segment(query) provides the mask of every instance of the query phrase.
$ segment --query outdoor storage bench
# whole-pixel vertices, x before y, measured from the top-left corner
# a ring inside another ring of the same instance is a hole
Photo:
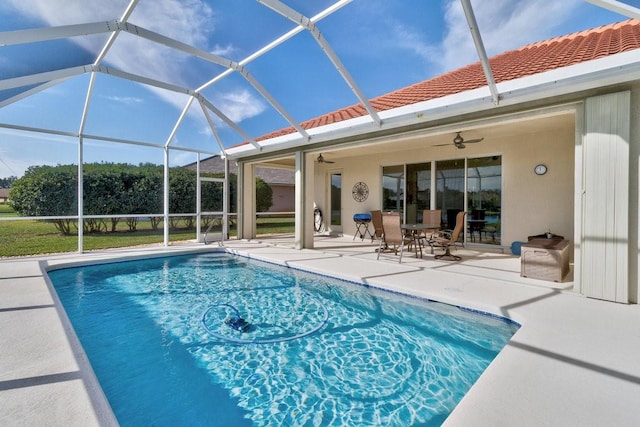
[[[530,240],[521,247],[521,276],[526,277],[558,282],[562,281],[569,271],[569,248],[570,244],[569,240],[561,239],[534,238]]]

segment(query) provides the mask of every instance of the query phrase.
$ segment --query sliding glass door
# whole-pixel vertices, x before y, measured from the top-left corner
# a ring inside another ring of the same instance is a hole
[[[407,165],[406,192],[406,223],[417,223],[422,222],[422,211],[426,209],[430,209],[431,189],[431,163],[422,163],[418,164],[411,164]]]
[[[501,186],[502,182],[501,165],[501,156],[492,156],[480,158],[469,159],[467,167],[467,210],[469,214],[469,237],[472,242],[500,244],[501,206]]]
[[[383,197],[382,210],[387,211],[396,211],[402,213],[405,223],[422,222],[422,211],[426,209],[441,209],[444,226],[448,229],[454,229],[457,212],[467,211],[467,241],[486,244],[500,244],[502,165],[502,156],[489,156],[477,158],[458,159],[403,165],[385,166],[382,173]]]
[[[465,159],[454,159],[456,160],[436,161],[436,208],[441,210],[444,223],[447,229],[454,229],[455,223],[457,213],[465,209],[464,199],[465,183]]]
[[[342,176],[340,172],[330,173],[330,225],[332,231],[341,232],[342,230],[342,205],[341,201],[342,195]]]
[[[392,211],[402,213],[404,208],[404,191],[405,187],[404,174],[404,165],[399,165],[397,166],[393,166],[383,167],[382,185],[383,187],[383,197],[382,210],[387,212]]]

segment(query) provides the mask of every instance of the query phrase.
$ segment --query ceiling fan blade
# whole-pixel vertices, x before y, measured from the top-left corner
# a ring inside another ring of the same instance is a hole
[[[468,140],[464,140],[465,145],[466,144],[471,143],[476,143],[480,142],[485,138],[483,137],[481,138],[474,139]]]
[[[452,143],[440,144],[433,145],[433,147],[442,146],[450,146],[452,145],[459,149],[463,149],[466,148],[466,144],[471,143],[476,143],[481,142],[484,138],[485,137],[468,140],[464,139],[460,134],[462,132],[457,132],[457,134]]]
[[[327,160],[321,155],[323,154],[319,154],[318,159],[317,157],[317,162],[320,163],[324,163],[331,164],[336,162],[328,160]]]

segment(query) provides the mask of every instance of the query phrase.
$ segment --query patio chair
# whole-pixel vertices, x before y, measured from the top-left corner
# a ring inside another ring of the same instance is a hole
[[[381,240],[383,239],[382,213],[381,210],[371,210],[371,218],[374,229],[374,234],[373,232],[374,239]]]
[[[450,249],[451,247],[456,245],[461,233],[464,228],[466,212],[462,211],[456,215],[456,221],[454,229],[450,231],[448,230],[441,231],[438,236],[436,236],[432,239],[434,245],[442,246],[445,250],[445,254],[435,255],[435,259],[447,258],[456,261],[460,261],[461,257],[451,254]]]
[[[497,243],[496,239],[497,238],[495,237],[500,235],[500,229],[501,225],[499,220],[495,223],[490,223],[485,226],[485,236],[487,232],[488,233],[490,234],[492,239],[492,243]]]
[[[441,210],[423,210],[423,224],[437,224],[439,228],[429,229],[425,230],[424,235],[420,237],[424,240],[425,244],[428,244],[431,248],[431,252],[433,255],[434,251],[432,240],[433,238],[440,229],[440,225],[442,220]]]
[[[472,242],[475,242],[475,234],[478,233],[478,241],[482,243],[482,233],[484,232],[486,239],[486,231],[485,227],[486,223],[485,218],[485,210],[479,209],[473,209],[471,213],[471,219],[468,223],[469,234]]]
[[[380,254],[383,250],[383,244],[389,247],[393,245],[394,254],[398,255],[398,245],[400,249],[399,263],[401,263],[405,245],[411,243],[412,239],[404,234],[401,228],[401,217],[396,213],[382,214],[383,238],[380,242],[377,259],[379,259]]]

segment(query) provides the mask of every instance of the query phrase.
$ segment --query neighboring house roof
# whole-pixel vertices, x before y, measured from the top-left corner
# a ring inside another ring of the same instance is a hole
[[[9,188],[0,188],[0,199],[8,199],[10,190]]]
[[[294,171],[286,169],[256,167],[256,176],[262,179],[269,185],[294,185]],[[217,155],[199,161],[201,172],[212,173],[224,173],[224,159]],[[229,173],[237,174],[237,165],[235,161],[229,161]],[[196,168],[196,163],[192,163],[184,166],[187,168],[195,170]]]
[[[494,56],[489,60],[496,83],[512,80],[640,48],[640,21],[632,19],[626,21],[612,24],[535,43]],[[372,99],[371,104],[378,112],[405,106],[479,88],[488,85],[480,61],[461,68]],[[308,129],[368,115],[366,109],[358,103],[323,115],[301,123],[302,129]],[[255,139],[261,141],[297,132],[293,127],[287,127],[267,134]]]

